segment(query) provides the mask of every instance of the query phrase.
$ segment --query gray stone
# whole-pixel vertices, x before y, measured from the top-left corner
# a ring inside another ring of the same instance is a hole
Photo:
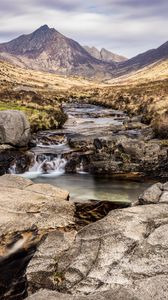
[[[146,190],[145,191],[141,196],[140,194],[139,200],[139,204],[149,204],[158,203],[160,199],[160,197],[163,191],[162,188],[163,190],[163,185],[161,183],[157,183],[151,186]]]
[[[120,210],[111,211],[105,218],[93,224],[84,227],[77,235],[73,246],[64,254],[60,258],[57,265],[57,272],[63,274],[64,280],[58,287],[75,295],[94,294],[95,292],[100,293],[111,290],[117,285],[138,298],[144,300],[153,299],[157,300],[166,299],[168,292],[168,234],[168,205],[162,203],[150,205],[133,207]]]
[[[30,126],[28,121],[24,113],[19,111],[9,110],[5,111],[0,111],[0,144],[8,144],[14,146],[22,147],[27,146],[28,143],[30,139]]]
[[[167,203],[168,203],[168,190],[165,191],[165,189],[160,198],[160,202]]]
[[[163,187],[164,191],[168,191],[168,183],[167,181],[164,185],[163,183]]]
[[[68,192],[52,186],[47,184],[35,184],[30,180],[19,176],[9,175],[5,175],[0,178],[0,186],[1,190],[0,197],[0,234],[5,233],[12,230],[13,232],[25,230],[35,225],[40,229],[55,229],[59,227],[65,227],[70,225],[74,223],[74,212],[75,208],[73,203],[66,201],[69,196]]]
[[[40,290],[40,291],[25,299],[30,300],[47,300],[45,299],[52,300],[138,300],[140,299],[136,297],[133,292],[131,293],[129,292],[125,289],[121,287],[117,287],[115,288],[105,292],[97,293],[87,296],[82,296],[80,295],[78,296],[60,293],[55,291],[44,290]]]
[[[75,230],[71,230],[66,232],[57,230],[53,230],[55,231],[49,232],[45,240],[38,248],[27,269],[27,276],[29,284],[29,292],[32,293],[36,291],[41,288],[54,289],[56,277],[55,270],[57,262],[58,257],[71,246],[74,241],[77,232]]]
[[[35,252],[39,243],[46,239],[39,248],[34,261],[31,262],[29,277],[36,269],[38,277],[41,272],[38,272],[40,268],[44,275],[46,279],[44,269],[47,268],[49,273],[49,259],[54,264],[53,259],[60,249],[65,250],[70,246],[70,242],[73,238],[75,234],[71,229],[74,224],[74,214],[75,208],[74,204],[67,201],[69,196],[68,192],[47,184],[34,184],[28,179],[12,175],[5,175],[0,178],[0,187],[1,191],[0,196],[0,299],[7,300],[9,299],[14,300],[21,300],[27,296],[27,289],[26,268],[28,264]],[[55,252],[52,241],[58,249]],[[50,242],[50,248],[48,245]]]

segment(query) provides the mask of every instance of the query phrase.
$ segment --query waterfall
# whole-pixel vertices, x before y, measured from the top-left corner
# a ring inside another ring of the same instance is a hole
[[[22,174],[18,174],[18,175],[31,179],[39,177],[56,177],[61,175],[65,173],[65,168],[67,161],[60,155],[55,156],[51,155],[34,155],[34,156],[33,160],[30,166],[28,171]],[[14,165],[10,167],[9,172],[11,174],[16,174],[16,165]]]
[[[83,158],[80,163],[79,167],[76,168],[76,172],[79,174],[88,174],[88,172],[85,172],[84,169]]]
[[[16,174],[16,163],[13,164],[13,166],[12,164],[8,170],[9,174]]]

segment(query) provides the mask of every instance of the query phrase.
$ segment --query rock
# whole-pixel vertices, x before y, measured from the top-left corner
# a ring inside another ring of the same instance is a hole
[[[117,300],[136,300],[140,299],[130,293],[125,289],[121,287],[117,287],[115,288],[105,292],[99,293],[95,293],[94,295],[84,296],[76,296],[68,294],[65,294],[54,291],[45,290],[41,290],[38,292],[27,298],[25,299],[30,300],[47,300],[45,299],[52,300]]]
[[[13,231],[25,230],[35,224],[39,229],[54,229],[60,227],[65,227],[70,225],[74,223],[74,205],[66,200],[67,200],[69,196],[68,192],[64,191],[60,189],[47,184],[33,184],[33,182],[27,179],[17,176],[9,175],[5,175],[0,178],[0,184],[1,188],[0,199],[1,206],[0,211],[0,233],[3,234],[11,229],[11,225]]]
[[[60,230],[70,231],[74,224],[74,216],[75,208],[74,204],[67,201],[69,196],[68,192],[62,190],[58,188],[49,185],[33,184],[33,182],[25,178],[11,175],[5,175],[0,178],[0,187],[1,191],[0,196],[0,276],[0,299],[7,300],[22,300],[27,294],[27,281],[25,273],[27,265],[34,254],[40,241],[45,237],[51,242],[51,236],[54,231],[56,236],[52,240],[57,242],[59,246],[58,235],[60,233],[56,232]],[[61,249],[65,249],[69,245],[68,238],[72,239],[71,234],[65,233],[65,240],[63,245],[59,244]],[[43,247],[46,257],[50,254],[45,247],[46,243],[44,241]],[[62,242],[64,235],[60,237],[60,242]],[[38,256],[39,260],[42,268],[41,262]],[[47,267],[47,259],[45,263]]]
[[[19,174],[28,171],[28,169],[31,163],[33,155],[33,153],[26,151],[22,151],[8,145],[1,145],[0,148],[0,175],[3,175],[7,173],[13,173],[17,172]]]
[[[49,185],[34,184],[28,179],[8,175],[1,177],[0,186],[2,191],[0,215],[0,230],[4,229],[0,239],[0,299],[22,300],[27,294],[27,279],[25,273],[28,262],[32,259],[27,269],[27,275],[29,283],[29,292],[34,294],[26,298],[39,300],[48,299],[104,300],[108,299],[135,300],[154,300],[167,299],[168,287],[168,204],[161,202],[156,204],[137,206],[109,211],[108,203],[91,202],[84,204],[75,204],[67,202],[68,193]],[[82,214],[86,220],[95,209],[95,222],[84,227],[76,233],[74,216],[79,219]],[[167,185],[158,183],[154,188],[152,193],[157,191],[156,187],[161,190],[161,198],[166,192]],[[98,217],[109,213],[106,217],[98,221]],[[9,219],[9,213],[12,226],[8,227]],[[15,209],[12,205],[12,200],[15,204]],[[32,227],[26,229],[26,224]],[[16,217],[18,222],[15,222]]]
[[[140,174],[140,176],[161,177],[166,177],[168,173],[167,153],[168,147],[162,147],[159,140],[148,140],[146,134],[138,138],[133,138],[127,137],[127,131],[120,132],[115,134],[113,130],[107,130],[107,127],[103,134],[102,129],[96,134],[91,134],[87,136],[80,134],[80,136],[76,135],[70,137],[68,141],[70,145],[74,150],[75,152],[77,148],[80,152],[79,159],[83,154],[89,163],[90,162],[87,168],[88,171],[95,174],[104,174],[104,173],[112,175],[116,173],[117,174],[122,174],[131,173],[135,172]],[[72,162],[67,165],[67,169],[75,172],[76,168],[71,167]],[[72,152],[70,159],[74,162],[75,167],[74,157]],[[89,154],[84,154],[89,150]]]
[[[61,275],[62,280],[57,283],[57,288],[64,293],[68,292],[82,300],[83,295],[89,295],[87,299],[92,299],[95,292],[97,299],[101,299],[100,295],[106,291],[113,296],[113,289],[119,286],[121,291],[124,289],[129,294],[131,299],[154,300],[167,299],[168,287],[168,205],[161,203],[150,205],[133,207],[129,208],[111,211],[108,216],[101,220],[85,227],[81,230],[78,233],[72,247],[58,259],[56,272]],[[122,299],[125,299],[122,293]],[[115,299],[121,299],[116,297]]]
[[[145,191],[139,198],[137,204],[144,204],[161,203],[168,203],[168,182],[164,183],[166,184],[157,183],[153,185],[146,190]]]
[[[163,189],[166,191],[168,191],[168,182],[167,182],[163,185]]]
[[[24,113],[19,111],[9,110],[5,111],[0,111],[0,144],[8,144],[13,146],[22,147],[27,146],[29,142],[30,138],[30,126],[28,121]]]
[[[9,233],[4,235],[0,237],[0,300],[20,300],[24,299],[27,295],[27,287],[26,268],[29,262],[33,256],[41,239],[41,236],[36,228],[32,228],[25,232]]]
[[[75,213],[76,220],[76,224],[80,226],[84,226],[90,223],[96,222],[104,217],[112,210],[119,208],[123,208],[131,206],[131,202],[129,201],[122,202],[120,201],[116,202],[112,201],[92,200],[90,200],[90,201],[78,203],[75,203],[76,210]]]
[[[160,201],[160,197],[163,191],[163,185],[161,183],[157,183],[153,185],[146,190],[145,191],[141,196],[140,194],[139,200],[139,204],[147,204],[158,203]]]
[[[165,189],[161,196],[159,202],[164,203],[168,203],[168,191],[166,190],[165,192]]]
[[[27,276],[29,284],[29,293],[33,293],[42,288],[54,289],[55,285],[55,281],[57,280],[58,275],[55,271],[58,257],[65,251],[68,250],[74,241],[76,234],[76,230],[65,231],[53,230],[55,231],[49,232],[45,240],[38,248],[36,252],[27,269]]]

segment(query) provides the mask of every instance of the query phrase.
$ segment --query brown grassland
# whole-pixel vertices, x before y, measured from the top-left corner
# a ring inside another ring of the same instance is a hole
[[[60,103],[68,101],[78,101],[87,102],[104,105],[116,109],[121,109],[128,112],[131,115],[142,115],[142,120],[146,123],[151,123],[155,131],[156,135],[163,138],[168,137],[168,67],[168,60],[159,64],[155,64],[147,69],[143,69],[128,76],[124,76],[120,79],[114,79],[104,83],[94,82],[78,77],[73,77],[59,76],[54,74],[22,69],[4,62],[0,62],[0,110],[5,109],[19,109],[24,111],[28,116],[33,130],[46,129],[61,127],[66,120],[66,116],[62,110]]]

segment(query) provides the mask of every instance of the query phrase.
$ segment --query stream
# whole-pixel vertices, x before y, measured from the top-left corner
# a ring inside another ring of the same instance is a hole
[[[74,201],[98,200],[102,200],[118,202],[131,202],[136,200],[142,191],[143,192],[151,183],[151,181],[142,181],[114,179],[112,176],[102,175],[97,176],[89,173],[84,168],[82,158],[75,172],[69,173],[66,172],[66,167],[69,155],[74,151],[68,143],[69,138],[76,136],[77,140],[93,137],[95,138],[105,134],[110,135],[112,131],[114,132],[117,128],[121,128],[121,133],[124,120],[129,117],[123,112],[88,104],[76,104],[65,104],[64,109],[68,115],[68,120],[65,124],[63,129],[59,130],[42,132],[38,133],[37,138],[37,146],[31,149],[33,155],[33,159],[28,171],[20,175],[31,179],[37,183],[48,183],[70,191],[70,199]],[[141,133],[137,130],[127,130],[126,134],[132,138],[136,137]],[[17,173],[14,166],[12,166],[9,172],[14,174]]]

